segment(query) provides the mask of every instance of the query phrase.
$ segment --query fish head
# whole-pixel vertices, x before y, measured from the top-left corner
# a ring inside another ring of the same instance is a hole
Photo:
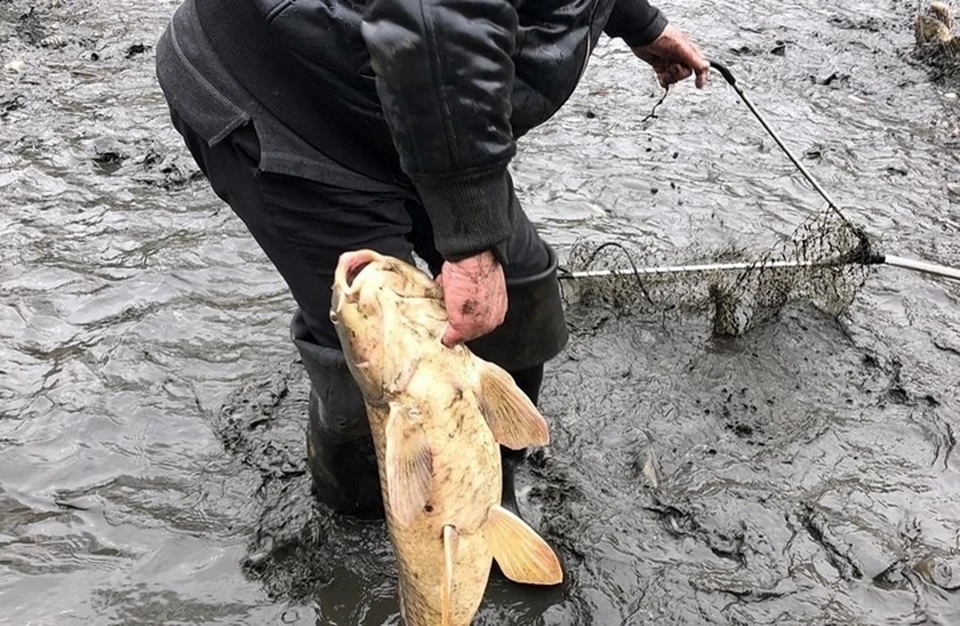
[[[343,253],[339,258],[333,280],[330,318],[338,334],[348,366],[366,398],[371,401],[381,400],[388,386],[402,377],[402,371],[419,352],[434,344],[439,345],[446,323],[442,287],[417,267],[400,259],[365,249]]]

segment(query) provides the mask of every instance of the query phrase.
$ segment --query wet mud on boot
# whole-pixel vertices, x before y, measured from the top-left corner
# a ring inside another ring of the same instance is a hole
[[[315,391],[311,390],[308,413],[309,417],[307,432],[307,456],[313,484],[312,489],[316,498],[337,513],[367,519],[384,519],[384,511],[375,452],[371,436],[343,440],[335,433],[324,428],[321,416],[322,407]]]

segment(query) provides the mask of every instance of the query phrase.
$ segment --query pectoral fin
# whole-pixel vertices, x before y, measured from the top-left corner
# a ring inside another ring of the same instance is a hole
[[[454,558],[456,554],[459,536],[455,528],[450,525],[444,525],[443,530],[444,566],[444,574],[441,584],[441,626],[449,626],[452,622],[452,604],[453,576]]]
[[[396,521],[404,525],[410,524],[423,510],[428,503],[431,490],[432,476],[432,454],[423,428],[415,419],[414,409],[397,407],[391,407],[385,430],[385,450],[386,476],[389,506]]]
[[[506,577],[514,582],[530,584],[545,585],[559,584],[563,579],[563,572],[558,558],[550,546],[528,525],[518,517],[500,506],[493,506],[483,527],[484,535],[494,557]]]
[[[549,431],[546,421],[524,392],[518,387],[508,372],[493,364],[485,361],[480,361],[481,398],[484,416],[497,442],[514,450],[537,445],[547,445],[549,441]]]

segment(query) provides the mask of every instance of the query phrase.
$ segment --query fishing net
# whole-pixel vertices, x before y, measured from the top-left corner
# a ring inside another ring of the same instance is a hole
[[[710,62],[734,89],[790,160],[826,201],[823,207],[798,225],[795,230],[759,255],[733,246],[711,250],[688,250],[682,266],[669,262],[674,250],[664,250],[654,238],[632,238],[628,241],[580,239],[574,243],[559,273],[565,299],[589,305],[604,304],[622,314],[652,314],[662,317],[672,313],[707,312],[712,314],[713,334],[720,336],[740,336],[777,315],[787,304],[802,301],[836,317],[842,315],[853,302],[866,280],[869,265],[886,262],[883,256],[872,253],[870,240],[862,229],[849,221],[753,106],[728,69],[720,63]],[[945,10],[937,4],[938,16]]]
[[[587,304],[605,304],[620,314],[683,314],[692,311],[712,313],[714,335],[739,336],[774,317],[789,303],[806,302],[833,316],[841,316],[854,301],[868,274],[868,266],[889,261],[871,252],[871,243],[862,229],[850,223],[752,106],[727,68],[711,61],[793,162],[827,202],[824,208],[800,224],[793,233],[759,256],[732,246],[722,249],[690,251],[682,265],[671,264],[670,251],[659,249],[657,240],[632,239],[628,241],[580,239],[573,245],[560,276],[565,298]],[[953,3],[936,0],[919,0],[914,16],[915,54],[938,72],[938,77],[960,78],[960,41]]]
[[[851,224],[837,211],[825,209],[798,226],[791,235],[758,257],[749,258],[744,250],[731,247],[718,250],[695,252],[691,262],[681,266],[669,265],[666,251],[658,250],[654,241],[601,241],[581,239],[574,243],[560,275],[565,298],[587,305],[605,305],[623,314],[644,314],[660,316],[698,311],[712,313],[714,335],[739,336],[771,318],[790,302],[805,301],[832,315],[839,316],[847,309],[864,283],[871,260],[870,244],[863,231]]]

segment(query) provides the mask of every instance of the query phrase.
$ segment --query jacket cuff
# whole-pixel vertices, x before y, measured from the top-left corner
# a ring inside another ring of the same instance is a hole
[[[458,260],[486,250],[493,250],[501,262],[506,262],[505,245],[511,234],[512,226],[509,216],[509,180],[506,165],[452,176],[437,177],[426,175],[417,176],[414,180],[422,202],[432,224],[436,250],[447,260]]]
[[[658,8],[652,6],[645,0],[617,0],[612,13],[605,29],[606,34],[612,38],[619,38],[632,48],[643,46],[653,42],[661,34],[668,24],[668,20]]]

